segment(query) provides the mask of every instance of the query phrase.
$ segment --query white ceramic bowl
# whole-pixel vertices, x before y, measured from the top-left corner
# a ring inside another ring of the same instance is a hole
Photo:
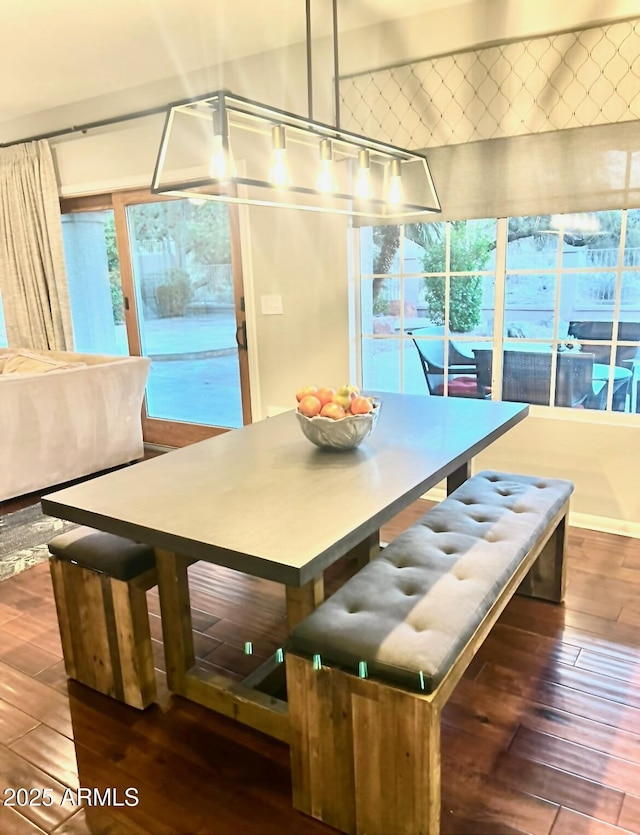
[[[329,449],[343,450],[352,449],[360,445],[372,432],[377,422],[381,406],[381,401],[374,399],[373,403],[374,407],[371,413],[360,415],[350,415],[344,418],[336,420],[324,416],[307,417],[296,410],[296,416],[305,437],[318,447]]]

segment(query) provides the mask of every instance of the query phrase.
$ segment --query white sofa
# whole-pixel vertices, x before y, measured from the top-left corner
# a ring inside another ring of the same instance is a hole
[[[141,410],[150,363],[148,358],[109,356],[64,352],[0,349],[0,501],[55,485],[141,458],[143,454]]]

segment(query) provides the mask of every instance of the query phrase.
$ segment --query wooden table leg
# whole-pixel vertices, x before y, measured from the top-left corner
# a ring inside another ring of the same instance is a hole
[[[367,537],[361,542],[350,550],[345,556],[346,559],[354,559],[356,563],[358,570],[363,567],[369,562],[379,555],[380,551],[380,531],[376,531]]]
[[[195,661],[187,570],[188,565],[193,561],[178,557],[175,553],[157,548],[155,552],[164,646],[167,681],[168,688],[175,693],[184,694],[186,672],[194,666]]]
[[[276,697],[260,692],[212,671],[206,671],[196,667],[193,639],[187,569],[195,561],[161,549],[156,549],[156,564],[161,611],[167,679],[167,684],[170,691],[287,743],[289,736],[287,704]]]
[[[288,627],[289,631],[298,623],[310,614],[324,599],[324,579],[322,575],[300,587],[286,586],[286,603]]]
[[[471,477],[471,460],[465,462],[447,477],[447,495],[451,494],[469,478]]]

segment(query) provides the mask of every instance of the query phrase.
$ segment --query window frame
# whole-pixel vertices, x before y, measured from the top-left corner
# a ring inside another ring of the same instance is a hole
[[[630,411],[618,412],[612,410],[615,363],[610,363],[606,402],[603,409],[580,409],[554,405],[557,370],[557,348],[568,340],[559,334],[560,311],[559,300],[562,279],[567,275],[602,271],[602,268],[568,267],[563,264],[563,246],[558,245],[555,266],[526,270],[507,267],[508,226],[510,218],[496,218],[496,251],[495,266],[492,272],[479,270],[451,272],[451,226],[454,221],[439,221],[445,228],[446,253],[444,273],[435,273],[446,278],[445,322],[449,321],[449,303],[451,277],[492,274],[494,282],[493,315],[493,333],[486,339],[493,351],[492,386],[491,399],[501,400],[503,351],[511,345],[523,345],[523,339],[505,336],[505,310],[507,279],[510,274],[550,274],[556,282],[553,313],[553,331],[551,337],[542,339],[526,338],[527,343],[541,341],[551,345],[553,358],[550,381],[550,406],[531,405],[531,414],[549,417],[561,417],[569,419],[614,422],[640,422],[640,413]],[[404,227],[400,225],[400,240],[395,259],[399,269],[380,274],[362,271],[363,234],[368,234],[366,227],[355,230],[354,248],[355,302],[352,308],[356,350],[356,355],[352,362],[361,385],[368,386],[364,356],[366,344],[372,340],[399,339],[400,355],[394,391],[405,392],[405,357],[406,343],[412,339],[405,326],[405,283],[408,279],[425,278],[435,274],[422,272],[405,272]],[[366,333],[363,324],[363,289],[376,278],[391,278],[398,281],[400,308],[398,318],[399,327],[394,334],[376,334],[372,324],[371,333]],[[616,265],[606,269],[616,276],[615,295],[612,309],[607,311],[613,324],[611,340],[598,340],[599,346],[610,348],[612,353],[629,342],[617,338],[621,311],[621,293],[626,274],[636,273],[640,281],[640,267],[625,263],[627,217],[632,209],[621,209],[620,235]],[[432,337],[444,341],[445,366],[448,370],[450,332],[446,327],[442,337]],[[640,375],[634,368],[630,384],[638,386]],[[444,396],[448,396],[446,375]],[[640,361],[640,347],[635,361]],[[425,386],[424,394],[429,396]]]

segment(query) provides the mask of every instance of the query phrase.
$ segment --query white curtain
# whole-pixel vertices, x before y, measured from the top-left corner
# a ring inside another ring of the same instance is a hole
[[[10,347],[24,347],[36,349],[73,350],[72,326],[65,269],[58,189],[50,148],[46,140],[0,149],[0,291],[2,295],[8,343]]]

